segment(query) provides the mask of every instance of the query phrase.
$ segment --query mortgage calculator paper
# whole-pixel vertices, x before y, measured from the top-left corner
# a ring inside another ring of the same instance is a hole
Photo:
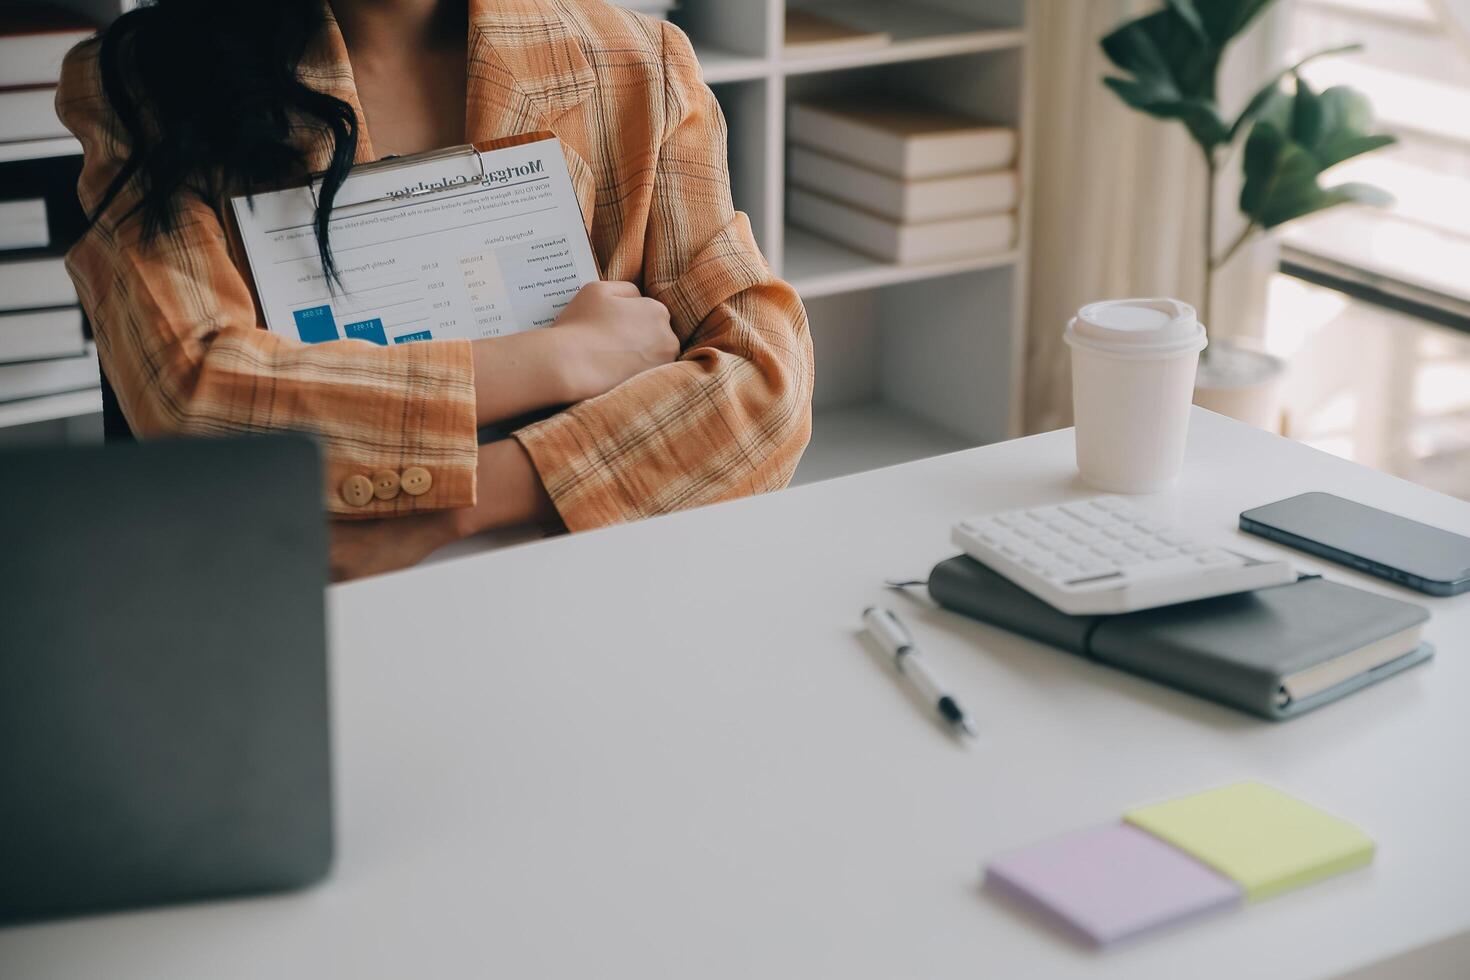
[[[340,281],[330,281],[322,268],[314,232],[317,185],[233,199],[233,205],[266,323],[270,331],[309,343],[354,339],[384,345],[435,339],[480,339],[551,325],[584,284],[599,277],[559,139],[545,137],[506,146],[481,144],[355,167],[334,200],[329,238]]]

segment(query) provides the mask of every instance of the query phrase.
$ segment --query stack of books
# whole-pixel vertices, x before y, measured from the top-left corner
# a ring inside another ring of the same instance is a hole
[[[0,143],[22,143],[68,136],[53,107],[63,57],[70,48],[94,34],[95,26],[72,12],[51,4],[24,3],[0,6]]]
[[[75,190],[80,167],[79,157],[8,163],[0,171],[4,181],[0,186],[0,403],[96,387],[99,383],[98,368],[87,325],[73,285],[64,265],[64,252],[81,234],[86,225]]]
[[[0,165],[0,403],[92,388],[100,384],[97,363],[86,322],[64,263],[64,254],[86,228],[76,192],[80,158],[27,159],[22,151],[17,161]],[[0,143],[22,143],[68,135],[53,109],[62,58],[71,47],[94,34],[95,27],[66,10],[46,3],[0,6]]]
[[[1018,182],[1015,170],[1016,131],[909,101],[886,99],[844,99],[791,104],[789,115],[788,222],[885,262],[908,264],[961,259],[1006,251],[1014,244]]]

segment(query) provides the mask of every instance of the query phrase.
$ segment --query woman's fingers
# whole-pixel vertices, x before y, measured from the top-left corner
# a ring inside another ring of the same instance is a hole
[[[637,298],[641,296],[641,292],[636,284],[624,281],[602,281],[588,285],[586,288],[602,292],[606,296],[617,298]]]

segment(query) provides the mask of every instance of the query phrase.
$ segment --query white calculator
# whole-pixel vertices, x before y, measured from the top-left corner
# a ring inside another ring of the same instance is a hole
[[[1085,501],[997,513],[963,521],[953,528],[953,541],[967,554],[1062,612],[1076,615],[1124,613],[1289,583],[1297,576],[1287,561],[1257,561],[1199,540],[1185,532],[1141,514],[1119,497],[1103,497]]]

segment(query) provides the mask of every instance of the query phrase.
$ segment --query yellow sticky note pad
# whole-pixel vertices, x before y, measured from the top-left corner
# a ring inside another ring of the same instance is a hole
[[[1254,782],[1245,782],[1128,812],[1124,820],[1182,850],[1240,884],[1249,900],[1258,900],[1371,863],[1375,849],[1374,842],[1355,826],[1265,785]]]

